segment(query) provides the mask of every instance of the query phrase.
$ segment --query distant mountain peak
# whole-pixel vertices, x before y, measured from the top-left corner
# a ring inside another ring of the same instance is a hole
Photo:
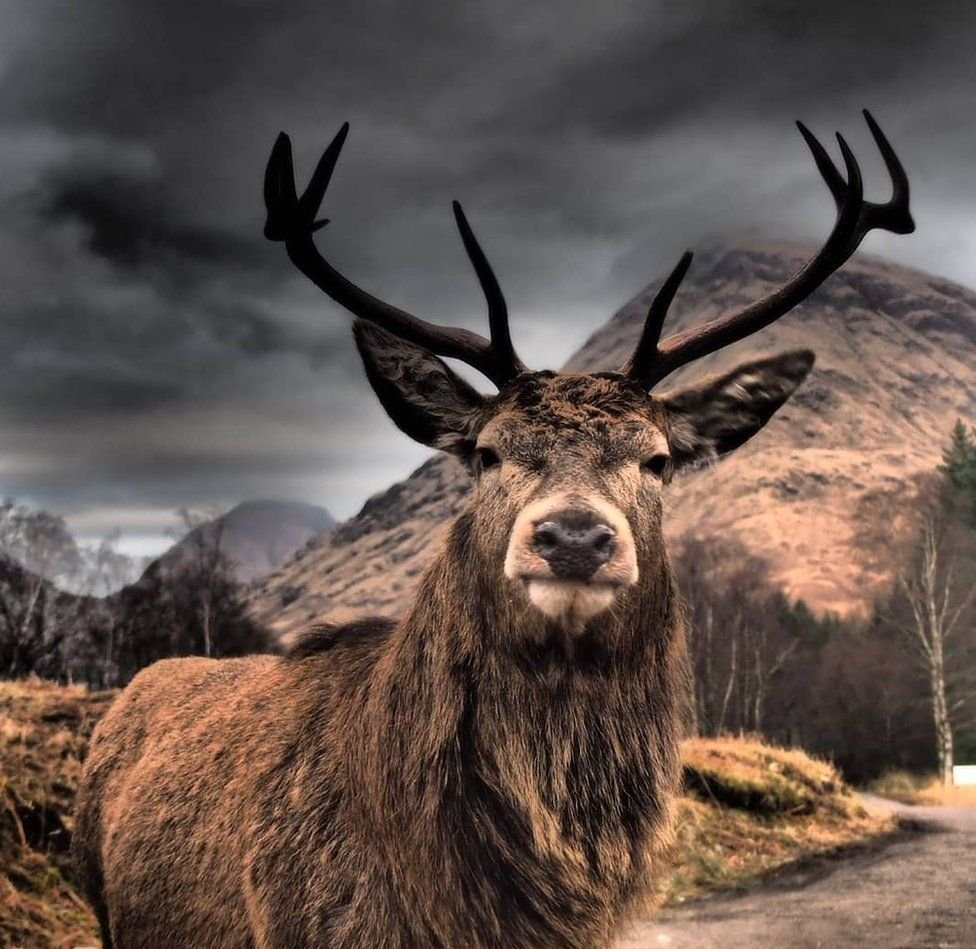
[[[311,540],[334,526],[336,521],[324,507],[294,500],[256,499],[243,501],[214,521],[197,528],[166,551],[149,569],[156,572],[178,570],[186,558],[192,556],[193,545],[203,542],[210,544],[219,539],[220,547],[231,563],[236,579],[246,583],[265,575],[291,558]]]

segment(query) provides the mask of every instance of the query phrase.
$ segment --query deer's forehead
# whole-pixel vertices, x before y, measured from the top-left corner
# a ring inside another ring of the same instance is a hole
[[[508,450],[517,454],[544,455],[565,446],[588,447],[611,462],[618,456],[622,459],[657,446],[665,441],[664,411],[645,393],[611,377],[589,376],[548,376],[540,373],[513,390],[500,394],[491,419],[482,431],[485,438],[497,441]]]
[[[601,418],[621,418],[628,415],[640,417],[649,422],[661,411],[652,398],[641,389],[615,373],[597,374],[561,374],[541,372],[522,377],[499,395],[497,402],[498,411],[517,413],[525,419],[554,422]]]

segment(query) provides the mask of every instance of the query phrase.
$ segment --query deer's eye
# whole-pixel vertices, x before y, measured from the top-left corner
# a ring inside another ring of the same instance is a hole
[[[479,471],[484,472],[498,467],[501,463],[501,459],[497,452],[490,448],[484,447],[480,447],[476,449],[477,464]]]
[[[670,455],[659,453],[647,457],[641,461],[640,467],[642,472],[653,475],[657,477],[663,477],[667,471],[670,460]]]

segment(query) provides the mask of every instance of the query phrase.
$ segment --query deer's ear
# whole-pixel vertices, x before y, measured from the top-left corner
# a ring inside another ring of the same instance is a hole
[[[814,353],[808,350],[797,350],[745,363],[727,373],[704,380],[691,387],[657,396],[667,409],[670,449],[676,468],[713,460],[739,447],[760,430],[789,398],[809,373],[814,363]]]
[[[399,429],[418,442],[463,457],[470,453],[476,436],[476,428],[483,397],[472,387],[452,371],[441,359],[425,350],[363,320],[354,322],[354,335],[370,383],[387,413]]]

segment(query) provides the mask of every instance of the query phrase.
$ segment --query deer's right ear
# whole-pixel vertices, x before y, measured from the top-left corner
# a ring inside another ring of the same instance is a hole
[[[356,320],[353,327],[355,339],[370,383],[387,413],[399,429],[417,442],[466,458],[472,450],[477,433],[477,422],[484,399],[477,391],[455,373],[437,356],[364,320]]]

